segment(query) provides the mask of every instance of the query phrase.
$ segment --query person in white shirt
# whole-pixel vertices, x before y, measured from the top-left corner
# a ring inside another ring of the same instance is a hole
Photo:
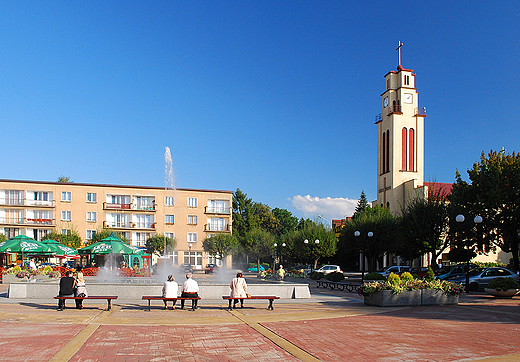
[[[167,281],[164,283],[162,291],[162,297],[169,298],[173,298],[177,297],[178,289],[178,284],[175,280],[173,276],[174,275],[169,275]],[[164,300],[164,309],[167,309],[167,302],[168,301]],[[176,309],[175,308],[176,301],[173,301],[172,308],[172,309]]]
[[[245,280],[243,277],[242,273],[238,272],[236,276],[232,281],[230,286],[231,290],[230,297],[235,298],[233,304],[233,309],[235,309],[239,298],[240,299],[240,303],[242,309],[243,308],[243,304],[244,298],[248,297],[247,296],[246,292],[247,288],[247,285]]]
[[[34,258],[31,258],[29,262],[29,269],[32,270],[37,270],[36,264],[35,263]]]
[[[186,280],[183,284],[181,298],[197,298],[198,296],[199,288],[198,283],[194,280],[192,278],[192,273],[190,273],[186,274]],[[197,308],[197,299],[193,299],[195,300],[192,300],[192,310],[198,309]],[[181,300],[181,309],[184,309],[184,300]]]

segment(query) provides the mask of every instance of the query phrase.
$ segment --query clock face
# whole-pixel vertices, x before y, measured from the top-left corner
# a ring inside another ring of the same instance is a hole
[[[384,107],[386,108],[388,105],[388,101],[389,103],[388,97],[385,97],[384,100]]]
[[[404,103],[413,103],[413,94],[405,93],[404,96]]]

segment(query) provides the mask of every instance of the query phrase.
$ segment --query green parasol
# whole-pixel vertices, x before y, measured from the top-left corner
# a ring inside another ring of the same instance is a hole
[[[41,243],[45,244],[51,249],[51,253],[57,256],[68,257],[69,257],[73,258],[78,256],[78,252],[74,249],[69,247],[62,244],[57,241],[50,239],[46,239],[48,240],[42,240]]]
[[[80,255],[102,254],[120,254],[131,255],[140,254],[144,252],[140,249],[125,243],[117,237],[115,233],[111,233],[108,237],[97,242],[77,250]]]
[[[28,254],[26,253],[35,254],[46,254],[51,253],[51,248],[47,245],[44,244],[24,235],[19,235],[4,242],[0,243],[0,253],[17,253]]]

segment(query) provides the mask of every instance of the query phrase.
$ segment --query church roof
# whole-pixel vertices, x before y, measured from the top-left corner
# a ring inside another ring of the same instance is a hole
[[[444,198],[450,195],[452,190],[453,184],[453,183],[430,182],[424,182],[424,186],[428,186],[428,188],[436,193],[437,193]]]

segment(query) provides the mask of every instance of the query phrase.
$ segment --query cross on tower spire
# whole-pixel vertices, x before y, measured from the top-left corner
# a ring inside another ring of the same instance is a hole
[[[398,66],[401,66],[401,49],[402,45],[405,45],[399,41],[399,44],[397,48],[395,49],[398,50]]]

